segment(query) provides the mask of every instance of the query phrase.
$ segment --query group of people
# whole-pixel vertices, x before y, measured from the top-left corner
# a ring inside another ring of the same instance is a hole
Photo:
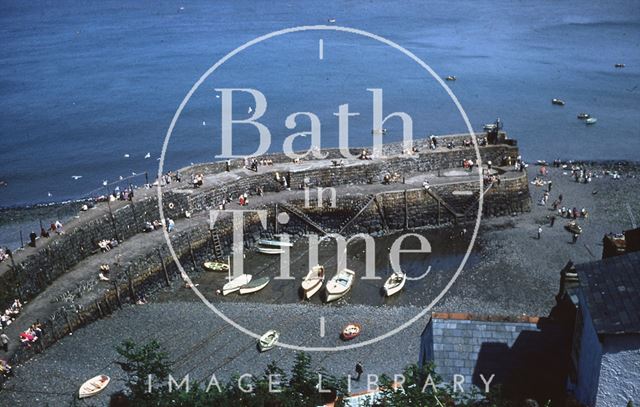
[[[107,252],[116,247],[120,244],[119,243],[117,239],[114,238],[110,240],[106,239],[101,240],[98,242],[98,246],[101,252]]]
[[[43,334],[42,328],[40,323],[35,323],[30,326],[25,332],[20,333],[19,338],[22,345],[26,348],[31,348],[31,345],[39,340]]]
[[[192,174],[191,177],[191,182],[194,188],[198,188],[202,186],[203,184],[204,175],[201,173],[197,173],[199,174]]]
[[[12,323],[18,315],[22,309],[22,305],[19,299],[14,299],[14,301],[10,307],[6,309],[0,317],[0,330],[2,330]]]
[[[40,232],[40,238],[50,238],[50,232],[58,234],[64,234],[64,228],[61,222],[58,220],[51,223],[49,229],[45,229],[44,227],[41,227]],[[36,247],[38,235],[33,229],[29,235],[29,246]],[[3,258],[0,254],[0,262]]]
[[[172,218],[167,218],[165,222],[160,220],[148,221],[145,222],[144,231],[147,232],[152,232],[156,230],[162,229],[166,225],[167,232],[172,232],[175,228],[175,222]],[[188,216],[190,218],[190,212]]]

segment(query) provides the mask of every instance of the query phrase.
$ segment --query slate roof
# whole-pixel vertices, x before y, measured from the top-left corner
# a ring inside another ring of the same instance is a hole
[[[580,286],[586,300],[588,309],[598,334],[613,334],[640,333],[640,251],[587,263],[576,265]]]
[[[466,384],[472,383],[481,389],[485,389],[480,374],[487,380],[495,373],[492,385],[499,383],[518,393],[531,391],[532,385],[541,391],[540,397],[552,398],[563,393],[570,343],[570,334],[563,325],[544,318],[530,317],[506,317],[459,314],[434,313],[424,333],[421,362],[433,361],[437,372],[446,381],[451,381],[454,374],[464,375]]]

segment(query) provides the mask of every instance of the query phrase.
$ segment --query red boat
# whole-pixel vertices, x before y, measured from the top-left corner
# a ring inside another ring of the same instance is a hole
[[[351,323],[347,325],[346,325],[342,331],[341,334],[341,339],[346,340],[344,341],[350,340],[358,336],[361,332],[362,328],[360,324],[356,323]]]

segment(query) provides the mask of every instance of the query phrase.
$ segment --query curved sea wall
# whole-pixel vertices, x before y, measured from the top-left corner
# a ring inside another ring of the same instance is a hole
[[[318,233],[318,225],[322,225],[322,231],[349,235],[357,233],[379,234],[398,230],[475,221],[481,189],[474,177],[466,183],[454,183],[422,188],[405,189],[400,183],[397,190],[348,195],[338,198],[337,207],[306,208],[303,201],[297,200],[282,203],[278,211],[289,211],[291,215],[288,225],[278,225],[278,232],[300,235],[310,232]],[[159,218],[156,196],[124,205],[81,223],[43,248],[4,272],[0,289],[0,301],[7,305],[15,296],[27,301],[43,291],[56,279],[96,252],[98,241],[115,237],[124,242],[142,231],[145,223]],[[169,285],[180,274],[167,249],[161,246],[141,253],[112,277],[112,284],[80,286],[42,323],[47,334],[39,346],[45,347],[81,326],[112,312],[126,303],[134,303],[139,294]],[[476,157],[473,148],[442,149],[424,152],[420,154],[362,162],[358,165],[339,167],[306,167],[303,161],[289,175],[293,187],[304,182],[309,186],[336,187],[343,185],[378,185],[386,173],[412,174],[460,167],[462,160]],[[180,220],[188,210],[194,213],[217,207],[223,198],[234,197],[262,186],[265,192],[282,190],[281,185],[275,181],[273,171],[244,176],[221,185],[198,189],[172,189],[163,193],[164,216]],[[199,272],[201,263],[217,255],[231,253],[233,230],[230,214],[222,214],[211,231],[207,223],[184,223],[170,235],[174,249],[188,273]],[[483,185],[484,199],[483,216],[498,216],[528,211],[530,203],[526,173],[511,173],[498,184]],[[267,229],[263,228],[256,214],[245,214],[245,246],[250,247],[260,238],[275,233],[275,205],[250,208],[265,209],[268,214]],[[502,144],[480,147],[483,160],[500,164],[505,157],[517,157],[518,151],[515,141],[509,140]],[[193,173],[209,174],[224,171],[225,163],[212,163],[181,169],[184,179]],[[22,349],[16,354],[14,362],[28,358],[32,351]],[[275,162],[291,162],[283,155],[268,156]],[[330,157],[339,157],[337,150],[326,150]],[[231,167],[243,166],[242,160],[234,160]],[[461,136],[448,137],[459,145]],[[214,240],[220,244],[216,254]]]

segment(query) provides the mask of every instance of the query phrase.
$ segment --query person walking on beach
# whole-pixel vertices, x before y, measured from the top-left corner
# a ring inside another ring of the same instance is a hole
[[[542,231],[542,227],[540,226],[539,225],[537,232],[537,239],[540,240],[541,238]]]
[[[548,192],[551,192],[552,188],[552,182],[550,179],[548,182]]]
[[[363,367],[360,361],[358,361],[355,366],[355,370],[357,374],[357,376],[354,380],[359,381],[361,376],[363,372]]]
[[[578,237],[579,235],[577,233],[573,233],[572,239],[572,243],[575,244],[577,243]]]
[[[553,227],[555,222],[556,217],[554,216],[556,215],[552,215],[550,218],[550,227]]]

